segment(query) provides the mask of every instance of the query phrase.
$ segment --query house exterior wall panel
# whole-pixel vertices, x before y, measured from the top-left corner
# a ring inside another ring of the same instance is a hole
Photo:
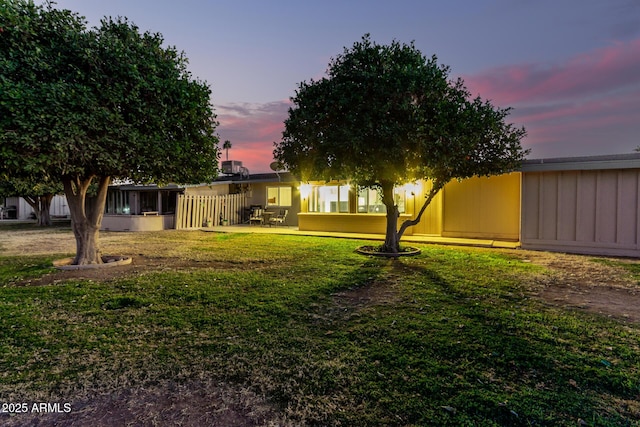
[[[414,234],[441,235],[442,233],[442,211],[443,191],[440,191],[432,200],[424,212],[420,222],[415,226],[408,229],[413,231]],[[422,206],[425,200],[425,194],[431,189],[431,183],[422,181],[422,191],[409,198],[412,208],[411,212],[418,213]]]
[[[323,231],[349,233],[374,234],[385,234],[386,228],[386,214],[376,214],[322,213],[298,213],[298,219],[299,229],[306,231]],[[398,220],[398,228],[403,221],[411,218],[411,215],[401,214]],[[412,236],[413,232],[410,226],[404,234]]]
[[[522,210],[521,233],[521,238],[528,239],[536,239],[539,234],[539,221],[538,221],[540,205],[540,174],[529,173],[522,176],[522,192],[527,194],[527,197],[522,196]]]
[[[638,195],[638,179],[640,175],[634,171],[624,170],[619,173],[619,181],[617,199],[618,203],[617,208],[617,219],[616,240],[622,244],[627,245],[633,245],[638,243],[637,238],[637,233]]]
[[[577,178],[576,174],[569,174],[561,173],[558,182],[558,204],[557,217],[558,221],[557,228],[557,238],[560,240],[576,240],[577,192]]]
[[[576,242],[595,242],[597,196],[596,191],[597,173],[593,171],[581,171],[575,173],[577,181],[576,191],[577,195],[576,204],[577,202],[576,213]]]
[[[631,256],[639,256],[638,224],[640,215],[640,169],[631,169],[554,171],[544,172],[525,172],[523,182],[523,219],[521,240],[524,249],[539,249],[596,254]]]
[[[443,194],[443,217],[442,236],[449,237],[518,240],[520,229],[520,173],[512,173],[489,177],[476,177],[450,183],[445,186]]]
[[[541,176],[541,189],[543,189],[540,195],[540,205],[539,209],[543,211],[545,215],[539,217],[539,226],[542,239],[547,240],[557,240],[558,210],[558,178],[560,174],[545,174]]]
[[[618,171],[599,171],[597,178],[596,197],[597,201],[596,210],[596,242],[609,243],[617,243],[617,235],[616,231],[617,225],[618,197]]]

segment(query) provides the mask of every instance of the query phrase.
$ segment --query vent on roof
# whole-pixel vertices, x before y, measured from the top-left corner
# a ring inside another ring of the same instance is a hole
[[[240,174],[242,169],[242,163],[241,161],[229,160],[225,161],[222,161],[222,172],[226,174]]]
[[[248,169],[242,166],[242,162],[234,160],[221,161],[221,169],[223,174],[234,175],[240,175],[243,177],[248,177],[249,173]]]

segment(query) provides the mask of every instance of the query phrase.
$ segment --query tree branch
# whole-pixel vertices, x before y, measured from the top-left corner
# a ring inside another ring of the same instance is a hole
[[[398,232],[398,241],[400,239],[408,227],[417,225],[420,221],[423,214],[427,207],[431,202],[436,195],[442,188],[446,182],[437,181],[437,180],[433,182],[433,185],[426,197],[426,199],[419,212],[415,219],[410,220],[406,220],[402,223],[400,228]]]
[[[101,222],[102,217],[104,213],[104,209],[106,202],[107,193],[110,182],[110,176],[100,176],[98,184],[98,192],[95,199],[96,202],[91,211],[90,223],[94,225],[99,226]]]
[[[22,197],[34,210],[35,211],[39,211],[38,201],[37,197],[27,196],[22,196]]]

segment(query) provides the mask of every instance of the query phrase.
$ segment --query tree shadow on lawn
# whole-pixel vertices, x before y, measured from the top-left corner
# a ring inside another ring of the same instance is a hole
[[[394,358],[394,370],[410,372],[417,359],[427,364],[441,365],[442,375],[432,394],[425,394],[423,399],[432,403],[431,408],[448,408],[475,421],[489,419],[502,425],[527,425],[583,419],[620,420],[638,415],[636,411],[627,412],[623,403],[634,399],[634,392],[622,367],[614,370],[589,344],[583,344],[584,325],[592,323],[580,313],[558,311],[531,300],[518,288],[518,284],[503,284],[496,288],[491,284],[457,283],[455,276],[446,280],[435,267],[417,264],[410,260],[389,260],[386,275],[360,288],[338,295],[342,304],[350,302],[362,310],[363,306],[401,304],[404,311],[390,312],[395,329],[382,334],[390,343],[385,350]],[[396,384],[401,394],[424,394],[424,383],[434,382],[432,378],[417,380],[423,387],[414,387],[415,381]],[[606,397],[607,412],[600,410]],[[396,318],[405,311],[407,319]],[[614,401],[623,407],[612,407]],[[380,360],[370,360],[375,365]]]

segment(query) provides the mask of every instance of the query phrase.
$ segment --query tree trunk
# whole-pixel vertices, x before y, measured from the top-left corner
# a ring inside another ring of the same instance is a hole
[[[39,196],[39,208],[40,214],[38,217],[38,226],[51,226],[52,224],[50,213],[51,203],[53,199],[54,195],[50,193],[50,195]]]
[[[52,193],[48,195],[38,196],[23,196],[24,200],[32,207],[36,216],[37,225],[42,226],[51,226],[52,224],[50,214],[50,207],[54,196]]]
[[[394,186],[392,182],[381,182],[382,196],[382,201],[386,208],[386,228],[385,241],[382,247],[382,252],[393,253],[397,253],[400,251],[399,238],[397,231],[397,221],[399,217],[398,209],[393,196],[393,188]]]
[[[85,177],[63,177],[63,184],[70,211],[72,228],[76,241],[76,255],[73,261],[74,265],[102,264],[102,259],[99,247],[99,231],[104,210],[110,177],[98,177],[98,192],[93,205],[89,208],[87,204],[87,191],[95,176]]]
[[[415,219],[403,221],[398,231],[397,224],[399,216],[399,212],[393,196],[393,183],[383,182],[381,184],[383,195],[382,199],[387,211],[387,221],[385,242],[382,248],[382,252],[393,253],[398,253],[400,250],[400,240],[404,233],[408,227],[418,225],[424,212],[435,196],[440,190],[444,186],[444,182],[434,181],[424,203]]]

